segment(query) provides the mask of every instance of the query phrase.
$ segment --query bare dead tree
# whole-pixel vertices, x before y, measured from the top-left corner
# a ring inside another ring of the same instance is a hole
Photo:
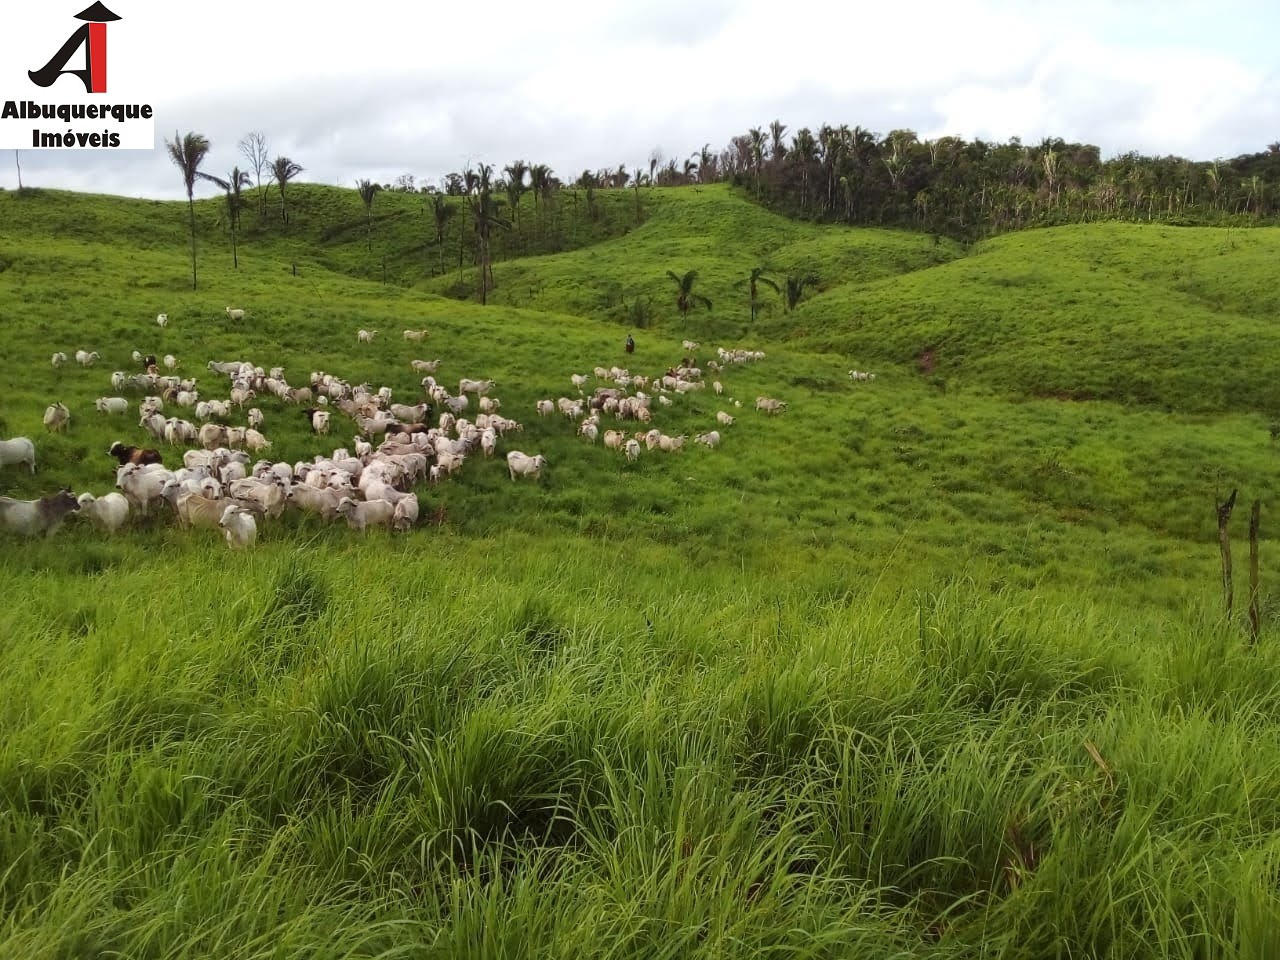
[[[18,150],[15,150],[15,164],[17,165],[18,179],[18,188],[20,192],[23,189],[19,152]]]
[[[258,198],[259,214],[261,214],[265,199],[265,189],[262,182],[263,174],[271,168],[268,143],[264,134],[258,130],[246,135],[239,143],[239,151],[247,160],[249,170],[253,171]]]

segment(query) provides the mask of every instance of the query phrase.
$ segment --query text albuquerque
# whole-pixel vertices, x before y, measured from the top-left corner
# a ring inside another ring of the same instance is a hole
[[[87,120],[112,120],[121,124],[134,120],[151,120],[153,115],[152,107],[148,104],[99,104],[95,103],[61,104],[39,103],[27,100],[18,101],[8,100],[0,111],[0,120],[52,120],[67,124]],[[71,129],[65,131],[46,131],[32,127],[29,147],[33,149],[64,147],[83,147],[116,148],[121,146],[121,134],[108,129],[100,132]]]

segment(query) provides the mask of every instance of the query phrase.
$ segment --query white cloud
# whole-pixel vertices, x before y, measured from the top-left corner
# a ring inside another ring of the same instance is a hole
[[[107,4],[125,19],[111,31],[137,30],[130,50],[145,36],[158,137],[195,129],[211,138],[211,169],[225,170],[240,161],[234,145],[250,129],[266,131],[274,153],[288,154],[307,168],[302,179],[349,184],[366,175],[385,181],[404,171],[431,180],[479,159],[500,166],[518,157],[549,163],[562,177],[595,167],[644,164],[653,146],[680,159],[709,142],[717,151],[734,135],[779,117],[793,132],[802,126],[848,123],[880,132],[905,125],[925,136],[1063,138],[1098,143],[1105,156],[1128,150],[1209,158],[1256,150],[1280,136],[1280,100],[1266,40],[1280,24],[1280,7],[1230,0],[1207,10],[1189,0],[1055,3],[1038,0],[939,0],[904,6],[756,0],[653,0],[645,5],[564,0],[503,0],[459,10],[398,0],[355,8],[344,2],[252,6],[239,18],[193,17],[188,5],[114,0]],[[181,193],[177,175],[159,149],[151,154],[22,154],[25,182],[166,198]],[[15,168],[0,167],[0,185],[16,184]]]

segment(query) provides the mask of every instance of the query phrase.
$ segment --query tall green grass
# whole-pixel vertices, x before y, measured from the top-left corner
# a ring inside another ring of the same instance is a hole
[[[291,229],[248,231],[239,273],[202,242],[201,291],[187,290],[183,222],[175,206],[62,195],[0,196],[0,434],[36,438],[40,473],[0,472],[0,492],[30,497],[62,484],[101,493],[114,483],[108,443],[142,441],[135,414],[113,421],[91,408],[133,349],[176,354],[188,372],[212,358],[283,364],[292,383],[314,368],[420,395],[410,357],[444,357],[442,380],[492,375],[505,412],[527,424],[510,445],[550,458],[543,483],[511,483],[501,462],[479,460],[421,500],[442,521],[396,537],[287,517],[235,561],[214,534],[152,521],[107,538],[74,521],[52,538],[0,546],[0,957],[1270,957],[1278,951],[1279,689],[1268,511],[1279,483],[1263,378],[1224,392],[1201,387],[1223,364],[1265,374],[1277,354],[1264,299],[1267,235],[1100,226],[999,239],[971,256],[902,234],[817,228],[773,218],[721,189],[650,194],[645,224],[579,250],[496,263],[496,306],[440,298],[448,281],[369,282],[363,233],[321,235],[350,195],[303,189]],[[737,397],[722,447],[626,463],[532,411],[536,399],[572,393],[568,375],[619,362],[653,375],[679,359],[684,337],[765,348],[767,360],[722,371],[727,397],[692,393],[656,416],[666,433],[700,433]],[[1213,506],[1234,488],[1264,501],[1262,633],[1256,645],[1221,615]],[[661,310],[626,358],[611,297],[661,296],[666,269],[698,268],[718,309],[688,324]],[[822,292],[787,321],[775,304],[752,331],[738,278],[760,263],[823,274]],[[1143,343],[1164,343],[1158,396],[1088,390],[1066,403],[1054,376],[1119,383]],[[292,461],[321,452],[297,410],[260,399],[276,457]],[[949,331],[934,376],[918,373],[914,345],[939,322]],[[1064,306],[1097,255],[1096,313]],[[39,416],[58,397],[73,408],[70,433],[46,437]],[[100,349],[98,368],[52,370],[50,352]],[[1205,362],[1191,322],[1213,322],[1229,353]],[[759,393],[789,400],[787,414],[769,419],[749,409]],[[398,339],[404,326],[432,330],[421,347]],[[1187,286],[1160,271],[1194,260]],[[224,305],[249,308],[250,322],[229,325]],[[848,367],[876,370],[876,381],[849,384]],[[374,345],[356,346],[358,327],[382,330]]]

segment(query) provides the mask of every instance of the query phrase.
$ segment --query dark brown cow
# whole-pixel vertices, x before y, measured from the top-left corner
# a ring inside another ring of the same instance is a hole
[[[425,423],[416,423],[410,424],[396,423],[392,423],[387,426],[385,433],[388,435],[403,434],[408,435],[415,433],[425,433],[431,428]]]
[[[121,466],[129,464],[163,464],[162,455],[157,450],[150,448],[142,448],[130,445],[125,445],[116,440],[107,451],[109,455],[116,459]]]

